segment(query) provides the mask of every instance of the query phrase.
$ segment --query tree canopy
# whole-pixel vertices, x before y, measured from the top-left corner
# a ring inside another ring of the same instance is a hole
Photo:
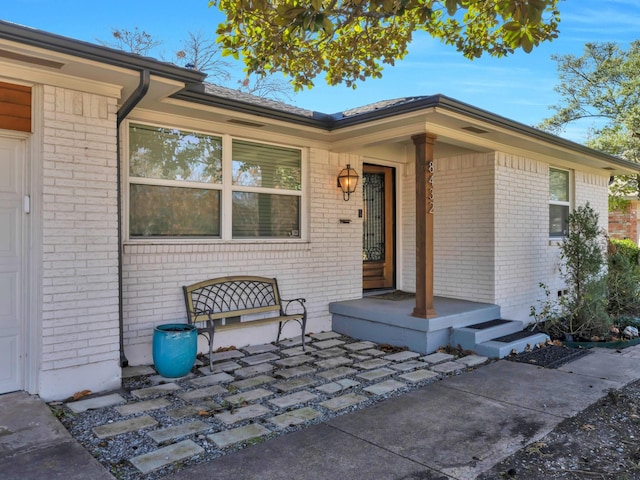
[[[161,55],[159,56],[165,61],[169,61],[181,66],[207,73],[209,79],[220,85],[232,83],[237,90],[253,95],[278,101],[291,101],[292,86],[283,79],[271,76],[259,75],[250,75],[234,81],[229,72],[232,68],[231,64],[221,58],[221,48],[213,38],[201,32],[187,32],[186,38],[182,40],[182,48],[174,53],[168,59]],[[112,28],[113,41],[98,40],[98,42],[105,46],[141,55],[151,56],[163,42],[144,30],[135,27],[134,30]]]
[[[635,40],[626,51],[614,42],[586,43],[582,56],[564,55],[551,57],[556,61],[560,82],[554,89],[561,95],[561,102],[551,107],[556,113],[539,125],[540,128],[557,133],[570,124],[578,121],[593,120],[593,126],[586,142],[587,146],[640,164],[640,41]],[[612,184],[611,193],[613,197],[612,208],[620,205],[619,199],[625,196],[638,193],[638,178],[634,177],[622,177]]]
[[[485,54],[500,57],[521,49],[528,52],[541,43],[557,37],[560,16],[556,6],[560,0],[211,0],[209,5],[218,7],[226,16],[227,21],[217,27],[218,40],[225,54],[242,57],[248,72],[262,75],[279,70],[290,76],[295,89],[313,86],[314,78],[325,71],[327,83],[334,85],[342,83],[353,87],[368,77],[379,78],[384,64],[392,65],[406,56],[414,33],[422,31],[455,47],[467,58],[476,58]]]

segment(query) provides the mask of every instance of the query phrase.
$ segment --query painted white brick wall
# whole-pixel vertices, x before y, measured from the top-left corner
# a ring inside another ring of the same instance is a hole
[[[485,302],[491,302],[494,297],[494,169],[493,153],[458,156],[435,161],[436,171],[434,180],[435,206],[434,231],[434,295]]]
[[[495,303],[501,305],[501,311],[504,318],[529,321],[530,308],[544,294],[538,284],[545,283],[554,291],[562,287],[558,275],[558,248],[555,242],[549,242],[549,167],[547,163],[519,156],[496,152],[496,196]]]
[[[327,307],[330,302],[362,297],[362,223],[356,213],[362,206],[361,192],[355,193],[348,202],[343,201],[341,192],[336,186],[336,176],[348,162],[361,173],[361,160],[359,156],[331,153],[318,149],[310,149],[308,157],[309,241],[301,243],[245,243],[169,244],[129,243],[125,245],[123,263],[124,335],[126,355],[131,365],[152,363],[151,347],[154,326],[164,323],[185,322],[186,316],[181,286],[210,278],[228,275],[257,275],[277,278],[283,299],[302,297],[307,298],[308,319],[307,332],[330,330],[332,321]],[[215,335],[214,347],[268,343],[276,340],[277,324],[222,332]],[[299,327],[295,323],[286,325],[284,338],[299,335]],[[343,217],[352,220],[350,224],[338,223]],[[201,339],[200,348],[205,346]]]
[[[43,116],[43,173],[42,232],[43,258],[42,273],[42,351],[39,394],[45,398],[60,398],[80,389],[98,390],[117,387],[120,379],[118,321],[118,265],[116,167],[117,161],[116,138],[116,100],[101,96],[45,85],[43,99]]]

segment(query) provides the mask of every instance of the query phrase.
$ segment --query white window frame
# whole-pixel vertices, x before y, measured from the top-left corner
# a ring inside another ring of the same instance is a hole
[[[252,138],[220,133],[178,125],[151,122],[144,120],[126,120],[121,126],[122,187],[123,205],[122,216],[123,238],[126,243],[218,243],[222,242],[245,243],[299,243],[308,241],[308,180],[308,149],[301,147],[278,143],[258,140]],[[130,208],[129,141],[130,123],[153,127],[174,129],[222,138],[222,183],[212,184],[174,180],[152,179],[141,179],[137,177],[135,183],[140,184],[203,188],[221,191],[220,200],[220,237],[187,238],[175,237],[131,237],[129,228]],[[285,238],[232,238],[232,197],[234,191],[239,191],[296,196],[300,197],[299,237]],[[262,145],[295,149],[300,151],[301,165],[301,187],[300,191],[232,185],[232,140],[240,140]]]
[[[573,171],[568,169],[554,166],[549,166],[548,185],[549,186],[548,201],[549,206],[548,213],[550,218],[550,206],[553,205],[564,206],[568,207],[568,213],[572,213],[573,199]],[[559,201],[551,199],[551,171],[553,170],[567,173],[568,192],[568,201]],[[550,230],[548,233],[550,240],[562,240],[566,235],[551,235]]]

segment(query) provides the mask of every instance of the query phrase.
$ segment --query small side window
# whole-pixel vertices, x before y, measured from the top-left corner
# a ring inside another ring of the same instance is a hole
[[[549,233],[550,237],[555,238],[564,237],[567,233],[568,218],[570,211],[570,171],[550,168],[549,173]]]

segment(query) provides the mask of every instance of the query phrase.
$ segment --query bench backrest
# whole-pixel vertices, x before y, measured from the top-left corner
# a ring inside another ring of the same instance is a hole
[[[256,276],[232,276],[211,279],[187,286],[183,286],[189,324],[229,317],[231,313],[234,316],[267,312],[282,312],[279,293],[276,279]]]

